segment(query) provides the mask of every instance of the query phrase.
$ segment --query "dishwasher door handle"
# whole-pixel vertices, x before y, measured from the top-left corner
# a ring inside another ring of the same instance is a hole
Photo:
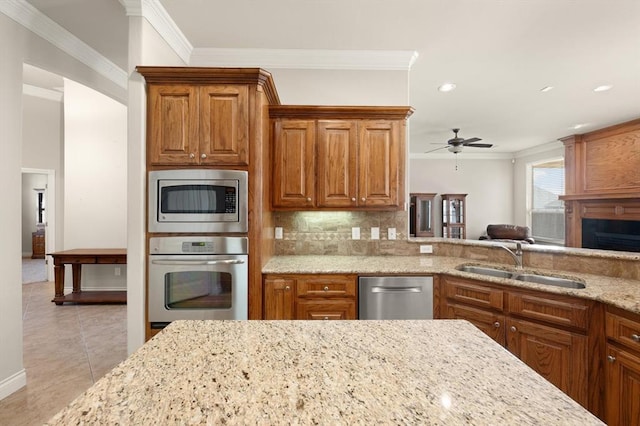
[[[371,293],[421,293],[423,288],[419,287],[394,287],[373,286],[371,289]]]

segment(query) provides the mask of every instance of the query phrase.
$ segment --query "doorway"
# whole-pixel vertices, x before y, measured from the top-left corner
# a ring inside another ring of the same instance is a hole
[[[53,281],[53,265],[48,260],[46,254],[52,251],[55,246],[55,171],[46,169],[32,169],[22,168],[22,222],[21,226],[22,242],[22,283]]]

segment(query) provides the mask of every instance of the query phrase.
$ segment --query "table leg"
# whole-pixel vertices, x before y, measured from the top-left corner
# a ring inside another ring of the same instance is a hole
[[[74,264],[76,263],[72,264],[72,271],[73,293],[80,293],[81,291],[81,264]]]
[[[63,264],[59,265],[54,263],[55,290],[55,298],[60,298],[64,297],[64,287],[65,265]],[[62,305],[63,302],[59,302],[55,301],[56,305]]]

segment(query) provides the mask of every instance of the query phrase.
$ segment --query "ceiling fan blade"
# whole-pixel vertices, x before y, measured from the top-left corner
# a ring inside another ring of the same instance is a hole
[[[478,144],[473,143],[469,144],[464,144],[465,146],[474,147],[485,148],[489,148],[493,146],[492,144],[482,143]]]
[[[445,148],[447,148],[447,146],[441,146],[438,148],[433,149],[423,152],[425,153],[429,153]]]
[[[468,145],[470,143],[476,142],[482,140],[482,139],[475,137],[467,139],[466,139],[463,141],[462,141],[464,145]]]

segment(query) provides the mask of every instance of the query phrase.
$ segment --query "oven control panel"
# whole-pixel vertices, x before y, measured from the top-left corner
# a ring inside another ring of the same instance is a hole
[[[214,252],[214,246],[213,242],[201,241],[194,241],[190,242],[182,242],[182,253],[209,253]]]
[[[153,237],[149,239],[149,254],[154,255],[169,254],[178,255],[201,254],[248,254],[248,237],[224,237],[202,236],[172,236],[170,237]]]

